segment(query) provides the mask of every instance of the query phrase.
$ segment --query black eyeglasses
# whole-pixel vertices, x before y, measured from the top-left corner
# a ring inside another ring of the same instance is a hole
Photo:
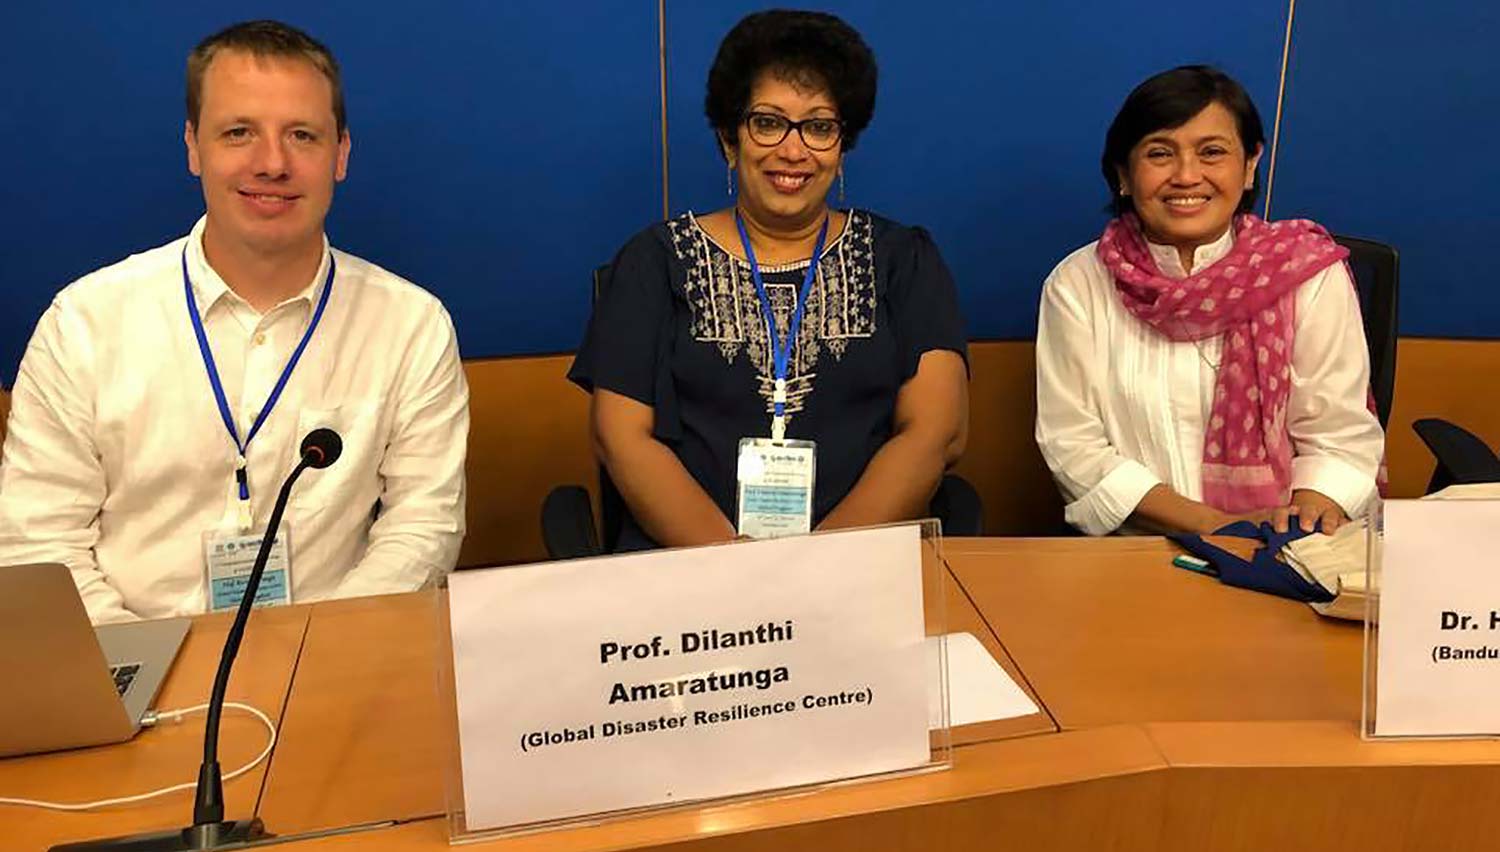
[[[842,134],[843,121],[829,117],[816,117],[794,121],[776,113],[762,112],[748,112],[743,121],[751,139],[758,144],[769,147],[781,144],[793,129],[797,131],[802,142],[808,149],[816,151],[827,151],[838,145]]]

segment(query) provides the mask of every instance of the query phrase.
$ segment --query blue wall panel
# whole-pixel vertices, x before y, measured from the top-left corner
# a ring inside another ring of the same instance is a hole
[[[183,58],[197,38],[241,16],[283,16],[329,42],[344,62],[355,140],[350,179],[341,188],[328,229],[336,243],[422,283],[451,305],[467,356],[566,350],[575,345],[587,312],[587,271],[660,212],[656,7],[650,0],[454,2],[415,16],[408,7],[375,3],[104,4],[76,2],[0,4],[0,29],[15,36],[0,57],[0,152],[6,171],[0,250],[0,382],[9,383],[32,325],[56,289],[80,274],[183,232],[202,208],[180,144]],[[849,201],[933,229],[957,276],[975,337],[1024,338],[1032,333],[1037,287],[1057,258],[1094,237],[1104,219],[1096,162],[1104,126],[1130,85],[1155,70],[1185,61],[1214,61],[1245,81],[1271,121],[1286,3],[1260,0],[1235,9],[1235,26],[1204,26],[1201,6],[1170,0],[1128,13],[1104,0],[1018,6],[961,0],[933,4],[841,0],[827,4],[866,33],[883,66],[876,121],[849,163]],[[1447,0],[1412,6],[1399,0],[1329,0],[1299,6],[1273,213],[1314,216],[1337,230],[1394,242],[1403,252],[1405,334],[1500,337],[1500,288],[1471,247],[1488,244],[1500,218],[1489,200],[1500,187],[1500,163],[1487,149],[1500,124],[1492,89],[1500,66],[1490,38],[1500,30],[1500,6]],[[672,210],[724,206],[723,172],[700,108],[706,70],[720,37],[754,3],[667,2]]]
[[[839,0],[818,4],[859,28],[880,62],[881,81],[874,122],[846,162],[849,203],[931,229],[957,279],[972,338],[1031,338],[1040,288],[1046,275],[1065,254],[1097,237],[1107,219],[1102,210],[1108,199],[1098,167],[1105,129],[1131,87],[1154,72],[1187,62],[1211,62],[1246,84],[1269,126],[1274,113],[1287,3],[1261,0],[1237,4],[1227,19],[1195,2],[1164,0],[1128,10],[1111,0],[1023,4],[962,0],[917,4],[904,0]],[[671,208],[703,212],[727,206],[724,167],[701,109],[707,72],[720,39],[740,17],[762,5],[749,2],[669,2],[667,10]]]
[[[575,348],[587,314],[589,269],[609,257],[622,239],[661,215],[657,6],[650,0],[525,0],[449,2],[424,6],[367,2],[233,2],[198,4],[141,2],[0,3],[0,30],[10,35],[0,59],[0,161],[6,165],[3,240],[0,244],[0,384],[9,385],[35,322],[55,291],[78,275],[183,234],[202,211],[198,185],[186,169],[182,141],[185,54],[204,36],[241,18],[277,17],[306,29],[333,49],[343,67],[353,140],[349,179],[339,188],[327,229],[333,242],[424,285],[450,306],[466,357]]]
[[[1500,158],[1493,149],[1500,134],[1500,49],[1500,4],[1467,0],[1432,0],[1419,4],[1398,0],[1326,0],[1297,6],[1280,154],[1271,207],[1278,217],[1307,216],[1321,221],[1333,231],[1390,242],[1401,252],[1401,333],[1414,336],[1500,338],[1500,274],[1483,250],[1493,246],[1500,227]]]

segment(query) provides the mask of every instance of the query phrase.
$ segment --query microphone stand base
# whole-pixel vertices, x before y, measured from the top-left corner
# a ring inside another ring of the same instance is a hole
[[[225,821],[162,832],[132,835],[52,846],[48,852],[180,852],[224,848],[246,848],[270,841],[276,836],[267,833],[261,820],[255,818],[250,820]]]

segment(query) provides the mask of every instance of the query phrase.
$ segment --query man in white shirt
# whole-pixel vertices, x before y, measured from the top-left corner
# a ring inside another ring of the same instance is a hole
[[[328,49],[296,29],[273,21],[238,24],[205,40],[189,56],[186,141],[189,169],[201,179],[207,212],[187,236],[87,275],[60,292],[37,326],[18,374],[0,474],[0,564],[54,560],[69,565],[94,622],[197,613],[227,605],[234,566],[221,557],[259,540],[282,481],[296,464],[301,438],[314,428],[331,427],[343,437],[343,455],[332,467],[303,474],[286,511],[283,573],[268,572],[270,600],[295,601],[412,590],[452,569],[463,533],[467,390],[451,321],[436,298],[377,266],[329,247],[322,229],[336,183],[345,177],[350,147],[337,66]]]

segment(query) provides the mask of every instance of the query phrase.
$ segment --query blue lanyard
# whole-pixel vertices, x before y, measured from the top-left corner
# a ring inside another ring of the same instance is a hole
[[[797,337],[823,251],[831,216],[826,216],[818,234],[811,260],[805,275],[786,336],[778,340],[774,314],[751,243],[742,218],[736,208],[735,215],[736,223],[762,309],[772,350],[774,387],[773,402],[772,440],[784,440],[786,393],[791,348]]]
[[[236,476],[239,498],[242,503],[241,519],[243,527],[248,525],[247,514],[249,492],[246,465],[246,451],[277,402],[320,321],[330,297],[336,265],[331,252],[329,258],[329,267],[323,290],[304,335],[292,353],[267,401],[255,418],[243,442],[240,440],[198,309],[187,265],[187,250],[184,246],[181,263],[188,312],[213,393],[223,422],[236,447],[238,454]]]

